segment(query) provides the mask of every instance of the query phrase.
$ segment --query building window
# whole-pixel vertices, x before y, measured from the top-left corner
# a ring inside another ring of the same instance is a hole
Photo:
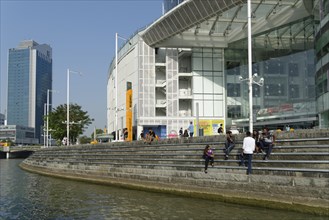
[[[299,75],[298,70],[298,64],[296,63],[290,63],[288,64],[289,72],[289,76],[297,76]]]
[[[232,83],[228,83],[227,86],[227,96],[230,97],[240,97],[241,95],[240,87],[240,83],[236,84]]]

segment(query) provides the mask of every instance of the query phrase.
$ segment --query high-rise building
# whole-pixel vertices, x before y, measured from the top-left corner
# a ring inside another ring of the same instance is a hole
[[[21,42],[17,48],[9,49],[8,64],[8,88],[7,111],[7,125],[19,125],[34,128],[35,134],[35,138],[40,139],[42,131],[41,131],[43,123],[44,107],[47,102],[47,90],[52,88],[52,48],[46,44],[39,44],[32,40],[27,40]],[[53,103],[50,97],[49,104]]]
[[[0,125],[4,125],[5,123],[5,115],[1,113],[0,114]]]

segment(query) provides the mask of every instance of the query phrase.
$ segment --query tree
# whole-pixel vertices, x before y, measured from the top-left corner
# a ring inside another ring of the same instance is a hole
[[[85,135],[80,137],[79,138],[79,143],[82,144],[89,144],[91,142],[92,138],[88,137]]]
[[[102,134],[105,132],[101,129],[96,129],[96,137],[97,135],[98,134]],[[91,139],[94,139],[94,135],[95,131],[91,134]]]
[[[83,134],[84,130],[88,128],[88,126],[92,123],[93,119],[90,118],[87,112],[83,111],[79,105],[75,104],[70,104],[70,120],[69,118],[70,126],[70,143],[75,143],[79,135]],[[67,105],[65,104],[59,106],[51,111],[49,114],[49,130],[51,131],[52,137],[58,141],[60,141],[67,136],[67,123],[66,125],[67,117]]]

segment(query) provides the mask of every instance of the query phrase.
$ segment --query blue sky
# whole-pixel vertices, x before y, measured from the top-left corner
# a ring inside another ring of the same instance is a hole
[[[78,1],[74,0],[22,1],[0,0],[1,17],[0,30],[1,68],[0,89],[1,101],[0,110],[3,114],[6,108],[7,84],[7,58],[9,49],[17,47],[21,41],[31,39],[41,44],[49,44],[53,50],[53,89],[59,92],[53,94],[53,107],[66,103],[66,72],[68,68],[77,71],[81,71],[84,75],[70,74],[70,102],[76,103],[96,121],[84,133],[89,136],[93,131],[94,126],[103,129],[106,125],[106,88],[108,67],[115,54],[115,33],[128,38],[137,30],[150,24],[162,15],[162,0],[126,0]]]

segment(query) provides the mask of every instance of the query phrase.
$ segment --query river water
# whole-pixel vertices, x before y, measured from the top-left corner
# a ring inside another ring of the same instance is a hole
[[[137,219],[166,219],[170,220],[174,219],[185,220],[224,219],[253,220],[263,219],[276,220],[305,219],[320,220],[329,218],[279,210],[272,210],[261,208],[222,203],[222,202],[190,198],[159,193],[154,193],[93,184],[88,183],[55,178],[27,172],[19,168],[20,159],[0,159],[0,219],[31,219],[35,220],[50,219],[62,219],[66,220],[77,219],[111,219],[116,220]]]

